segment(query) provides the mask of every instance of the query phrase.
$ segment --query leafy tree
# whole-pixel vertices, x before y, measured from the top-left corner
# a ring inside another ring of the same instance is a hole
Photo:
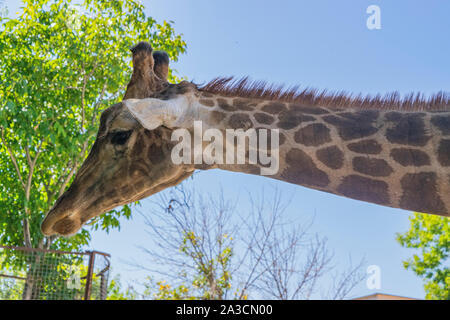
[[[0,35],[0,124],[1,133],[0,160],[0,240],[2,244],[65,249],[78,249],[89,242],[90,236],[86,228],[72,238],[47,239],[40,233],[40,224],[45,214],[70,183],[75,173],[86,156],[95,137],[99,115],[103,109],[120,100],[131,75],[131,61],[128,49],[140,40],[148,40],[158,49],[165,50],[173,60],[177,60],[178,55],[185,51],[185,43],[169,23],[158,24],[155,20],[145,15],[143,5],[137,0],[87,0],[80,4],[71,4],[71,0],[24,0],[24,6],[16,19],[1,18]],[[107,230],[119,227],[119,216],[131,217],[129,205],[121,209],[108,212],[93,223],[93,228]]]
[[[70,183],[95,139],[99,115],[103,109],[121,100],[131,75],[131,58],[128,50],[133,44],[143,40],[150,41],[156,49],[165,50],[174,62],[187,46],[168,21],[160,24],[145,14],[143,5],[138,0],[86,0],[80,4],[72,4],[70,0],[23,0],[24,5],[17,18],[11,19],[0,15],[0,211],[0,244],[7,245],[72,250],[79,250],[90,241],[90,233],[86,228],[70,238],[44,237],[40,231],[40,224],[45,214]],[[124,206],[100,217],[89,224],[94,230],[101,229],[107,231],[120,227],[119,218],[123,216],[130,219],[130,206]],[[11,259],[19,268],[23,261]],[[26,262],[39,268],[35,260]],[[169,79],[173,81],[175,77],[170,72]]]
[[[0,277],[0,300],[17,300],[21,298],[22,287],[21,283],[14,278]],[[27,275],[23,272],[19,271],[15,268],[13,269],[6,265],[5,264],[5,257],[2,253],[0,256],[0,266],[3,274],[6,274],[14,277],[21,278]]]
[[[128,288],[124,290],[122,289],[122,285],[120,281],[120,275],[117,275],[110,281],[107,292],[107,300],[136,300],[137,298],[137,294],[132,288]]]
[[[426,299],[431,299],[450,300],[450,270],[448,262],[448,258],[450,253],[450,219],[445,217],[415,213],[409,218],[410,226],[409,230],[402,234],[397,234],[397,241],[404,247],[417,249],[418,253],[414,254],[411,258],[403,262],[405,268],[411,270],[420,277],[424,278],[424,288],[426,292]]]
[[[190,275],[186,271],[180,274],[183,283],[173,286],[165,280],[155,281],[149,276],[144,283],[145,289],[142,297],[160,300],[172,300],[223,299],[230,296],[232,288],[232,280],[231,273],[232,271],[231,258],[233,254],[232,237],[225,233],[217,236],[212,245],[211,251],[216,252],[210,257],[205,253],[204,241],[201,236],[196,236],[194,231],[184,232],[180,246],[178,250],[195,264],[196,272]],[[233,295],[234,298],[247,299],[245,292],[241,297],[236,291]]]

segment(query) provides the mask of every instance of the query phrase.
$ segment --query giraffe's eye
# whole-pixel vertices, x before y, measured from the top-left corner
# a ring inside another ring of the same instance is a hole
[[[115,145],[122,145],[127,142],[132,132],[132,130],[128,130],[130,131],[123,131],[113,132],[111,135],[111,143]]]

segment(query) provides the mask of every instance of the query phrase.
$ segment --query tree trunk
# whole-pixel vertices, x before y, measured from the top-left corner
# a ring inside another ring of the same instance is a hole
[[[42,285],[42,277],[39,272],[42,271],[41,266],[41,262],[42,258],[40,253],[34,252],[29,260],[30,266],[29,270],[28,270],[23,292],[22,297],[23,300],[38,300],[39,298]]]

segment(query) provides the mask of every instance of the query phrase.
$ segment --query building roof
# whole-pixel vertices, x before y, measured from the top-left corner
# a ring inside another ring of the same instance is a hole
[[[414,298],[399,296],[381,293],[375,293],[373,294],[356,298],[355,298],[351,300],[419,300],[415,298]]]

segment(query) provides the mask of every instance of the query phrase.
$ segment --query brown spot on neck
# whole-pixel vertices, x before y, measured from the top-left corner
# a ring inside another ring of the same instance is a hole
[[[403,193],[401,198],[400,205],[402,208],[419,212],[439,214],[444,214],[448,213],[444,204],[438,194],[437,179],[436,173],[432,172],[420,172],[422,173],[407,174],[400,180],[403,189]]]
[[[230,116],[230,117],[228,121],[230,128],[235,129],[247,129],[253,127],[253,124],[248,114],[242,113],[235,113]]]
[[[281,129],[289,130],[294,128],[302,124],[302,123],[314,121],[317,119],[313,117],[308,115],[303,114],[301,111],[297,110],[290,110],[288,111],[284,111],[279,114],[278,119],[277,127]]]
[[[419,150],[408,148],[395,148],[391,150],[390,156],[397,162],[403,166],[413,166],[417,167],[431,164],[430,163],[430,159],[428,155],[424,152]]]
[[[273,114],[278,114],[283,111],[287,110],[285,104],[277,102],[271,102],[263,106],[261,110],[268,113]]]
[[[431,123],[435,126],[441,131],[443,135],[450,135],[450,114],[448,113],[444,114],[446,115],[437,115],[432,117],[431,119]]]
[[[295,104],[290,104],[290,109],[292,110],[296,110],[306,114],[320,115],[329,113],[328,111],[322,108],[315,106],[317,107],[311,107],[297,104],[293,103]]]
[[[261,124],[265,124],[268,125],[272,124],[275,120],[274,117],[271,116],[265,113],[259,112],[258,112],[254,114],[254,118]]]
[[[441,165],[445,167],[450,167],[450,139],[442,139],[440,143],[439,142],[438,153],[438,160]]]
[[[213,107],[215,104],[214,100],[208,99],[199,99],[199,103],[208,107]]]
[[[344,155],[342,151],[336,146],[330,146],[332,147],[328,147],[320,149],[316,152],[316,155],[319,160],[328,167],[332,169],[338,169],[342,168],[344,161]]]
[[[294,138],[295,142],[300,143],[307,146],[319,146],[323,144],[331,141],[330,131],[331,130],[324,125],[320,123],[314,123],[300,129],[295,133]]]
[[[226,117],[227,115],[223,112],[215,110],[211,111],[211,117],[212,123],[216,124],[220,124]]]
[[[238,109],[234,106],[229,104],[226,100],[222,98],[218,98],[217,101],[220,108],[226,111],[235,111]]]
[[[355,171],[361,173],[375,177],[387,177],[394,171],[384,159],[380,159],[364,157],[355,157],[352,161],[353,167]]]
[[[389,205],[390,201],[388,191],[388,185],[386,182],[372,179],[357,175],[345,176],[337,190],[339,193],[347,197],[355,199],[383,205]]]
[[[375,122],[378,112],[357,111],[353,113],[343,113],[338,116],[334,115],[325,115],[322,119],[328,123],[336,127],[340,136],[344,140],[350,140],[359,139],[370,136],[378,131],[378,127],[375,127]]]
[[[382,147],[376,140],[372,139],[366,139],[368,140],[364,140],[348,144],[347,147],[350,150],[357,153],[368,154],[378,154],[382,151]]]
[[[256,103],[249,99],[239,98],[237,98],[233,100],[233,106],[240,110],[247,111],[252,111],[256,105]]]
[[[424,114],[412,113],[403,113],[405,114],[395,115],[395,127],[387,129],[386,133],[386,137],[389,142],[399,144],[417,146],[423,146],[427,144],[431,137],[425,128],[424,118]],[[392,119],[392,115],[390,118]]]

